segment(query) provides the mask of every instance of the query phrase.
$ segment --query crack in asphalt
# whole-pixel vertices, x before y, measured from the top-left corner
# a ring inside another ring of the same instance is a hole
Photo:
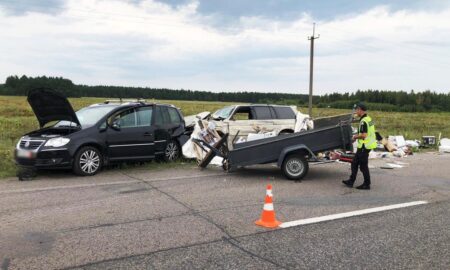
[[[283,269],[287,269],[287,268],[277,263],[265,258],[258,255],[244,248],[237,243],[241,243],[234,237],[222,226],[213,221],[212,218],[209,217],[196,210],[187,204],[181,201],[170,194],[166,192],[161,190],[149,182],[134,176],[132,176],[122,172],[122,174],[130,178],[140,181],[145,184],[149,185],[151,187],[155,190],[165,195],[174,201],[190,211],[185,215],[191,214],[199,217],[211,224],[222,232],[227,237],[222,237],[223,240],[229,243],[243,252],[253,257],[254,257]]]

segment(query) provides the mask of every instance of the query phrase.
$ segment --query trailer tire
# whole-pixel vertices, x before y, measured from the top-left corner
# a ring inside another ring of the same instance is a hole
[[[281,168],[285,177],[291,180],[301,180],[307,173],[309,169],[309,165],[304,155],[298,154],[291,154],[286,157],[283,162]]]

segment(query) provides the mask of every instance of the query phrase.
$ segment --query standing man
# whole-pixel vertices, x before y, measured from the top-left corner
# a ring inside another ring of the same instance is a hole
[[[352,174],[348,180],[344,180],[343,183],[348,187],[352,187],[356,179],[358,168],[359,167],[364,177],[364,183],[356,188],[363,190],[370,190],[371,181],[370,178],[370,174],[368,166],[368,162],[369,152],[377,147],[377,144],[375,132],[375,127],[370,116],[366,114],[367,108],[364,103],[358,103],[356,106],[356,114],[360,117],[360,121],[358,129],[358,134],[352,136],[354,142],[356,139],[358,143],[357,147],[357,151],[351,165]]]

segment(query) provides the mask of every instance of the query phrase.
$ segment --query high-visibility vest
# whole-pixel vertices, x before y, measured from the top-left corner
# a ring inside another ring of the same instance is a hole
[[[364,139],[358,139],[358,148],[362,148],[362,147],[364,143],[365,148],[368,149],[375,149],[377,146],[377,144],[375,132],[375,127],[373,122],[370,116],[367,116],[362,119],[361,118],[360,124],[358,129],[358,133],[361,134],[361,127],[365,122],[367,125],[367,137]]]

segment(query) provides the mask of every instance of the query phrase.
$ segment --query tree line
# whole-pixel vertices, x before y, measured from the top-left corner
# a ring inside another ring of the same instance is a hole
[[[256,103],[285,104],[304,106],[308,104],[308,95],[304,94],[270,93],[246,92],[222,92],[200,91],[180,89],[176,90],[161,88],[135,87],[107,86],[98,86],[76,85],[71,80],[60,77],[28,77],[24,75],[20,77],[16,76],[9,76],[4,84],[0,84],[0,95],[11,95],[22,96],[27,95],[28,91],[35,88],[44,87],[50,88],[60,92],[68,97],[94,97],[117,98],[137,98],[171,100],[188,100]],[[450,111],[450,93],[443,94],[430,91],[418,92],[411,90],[410,92],[400,91],[367,90],[363,91],[359,90],[353,93],[334,93],[313,97],[314,106],[336,108],[349,109],[356,103],[360,101],[366,102],[371,110],[415,112],[442,111]]]

